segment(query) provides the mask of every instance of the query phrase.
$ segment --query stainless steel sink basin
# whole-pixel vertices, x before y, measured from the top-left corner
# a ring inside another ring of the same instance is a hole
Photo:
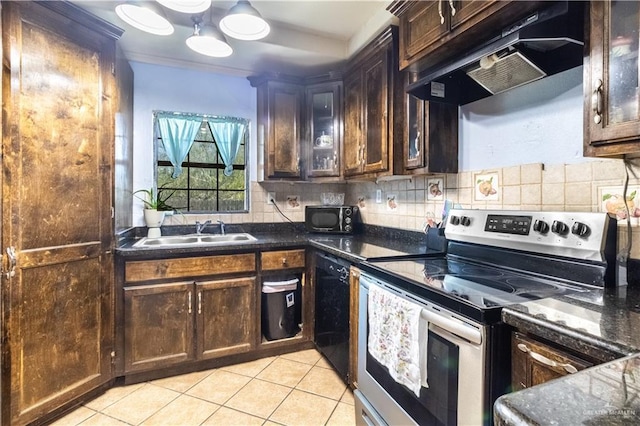
[[[233,233],[224,235],[212,234],[195,234],[176,236],[163,236],[156,238],[152,238],[144,237],[133,245],[133,247],[156,248],[181,247],[189,247],[210,246],[223,245],[246,242],[255,241],[258,239],[247,233]]]

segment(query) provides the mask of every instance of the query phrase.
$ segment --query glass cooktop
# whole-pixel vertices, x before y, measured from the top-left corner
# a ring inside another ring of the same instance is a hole
[[[395,278],[394,283],[403,280],[416,287],[433,291],[468,305],[472,305],[480,309],[489,309],[548,297],[589,290],[584,287],[529,274],[438,256],[434,258],[378,261],[368,262],[364,269],[373,269],[377,278]]]

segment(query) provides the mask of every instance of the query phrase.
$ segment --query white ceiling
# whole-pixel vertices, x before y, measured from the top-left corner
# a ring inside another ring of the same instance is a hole
[[[170,66],[199,69],[243,76],[265,72],[275,72],[310,75],[335,69],[385,27],[396,20],[385,8],[390,4],[390,0],[293,0],[287,1],[251,0],[252,4],[270,24],[271,32],[265,39],[258,41],[243,41],[227,38],[235,52],[228,58],[212,58],[195,53],[186,47],[185,40],[194,32],[190,15],[164,9],[176,32],[169,36],[155,36],[133,28],[118,18],[114,10],[119,1],[104,1],[76,0],[72,2],[111,23],[126,30],[120,40],[120,44],[128,60]],[[214,0],[213,19],[216,24],[226,11],[234,5],[236,1]]]

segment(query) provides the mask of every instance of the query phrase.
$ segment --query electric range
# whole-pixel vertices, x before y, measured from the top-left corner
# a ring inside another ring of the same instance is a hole
[[[361,270],[392,283],[417,296],[427,298],[475,320],[486,322],[499,322],[501,308],[508,305],[576,292],[587,292],[594,288],[614,286],[616,281],[615,258],[616,254],[617,224],[606,213],[475,210],[452,210],[446,223],[445,234],[449,242],[447,253],[436,253],[392,259],[370,259],[360,264]]]
[[[357,424],[492,424],[492,406],[495,399],[508,391],[510,384],[510,330],[501,320],[501,310],[505,306],[562,295],[587,294],[595,289],[616,285],[617,222],[604,213],[584,213],[453,209],[446,222],[445,235],[448,241],[446,253],[394,259],[371,259],[361,263],[358,312],[358,388],[355,392]],[[411,388],[395,376],[394,356],[380,358],[377,354],[396,346],[394,334],[402,335],[417,324],[416,332],[419,358],[415,365],[422,376],[430,378],[428,385],[409,381]],[[407,316],[411,312],[420,312],[417,320],[404,323],[395,331],[380,334],[386,322],[378,323],[381,314],[388,322]]]

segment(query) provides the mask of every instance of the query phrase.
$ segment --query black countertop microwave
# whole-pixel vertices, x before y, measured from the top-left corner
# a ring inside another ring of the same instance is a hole
[[[330,206],[323,205],[319,206],[306,206],[305,211],[305,225],[307,230],[311,232],[336,233],[352,233],[354,228],[354,223],[358,213],[358,207],[354,206]]]

